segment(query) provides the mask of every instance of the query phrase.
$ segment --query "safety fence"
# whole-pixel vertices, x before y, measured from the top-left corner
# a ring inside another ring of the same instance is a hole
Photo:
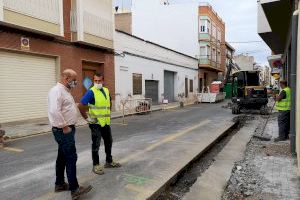
[[[125,116],[129,115],[140,114],[151,114],[152,112],[152,99],[150,98],[129,98],[127,99],[123,99],[120,101],[123,120],[123,124],[125,124]]]

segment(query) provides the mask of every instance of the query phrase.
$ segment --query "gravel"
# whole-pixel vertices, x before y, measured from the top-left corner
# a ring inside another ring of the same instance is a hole
[[[254,199],[262,199],[261,192],[261,188],[263,183],[262,178],[256,170],[255,165],[252,161],[255,157],[255,154],[258,148],[257,143],[260,141],[256,139],[252,139],[248,145],[247,148],[244,160],[237,162],[233,169],[232,174],[222,198],[224,200],[238,200],[245,199],[248,197],[253,196],[257,197]]]
[[[268,171],[268,169],[261,170],[260,168],[263,164],[267,162],[267,159],[272,157],[292,159],[289,149],[289,142],[283,142],[275,143],[272,141],[268,141],[261,139],[265,137],[272,137],[264,132],[265,127],[265,123],[269,121],[267,118],[262,116],[259,124],[255,134],[261,137],[253,137],[247,146],[245,153],[244,159],[236,163],[234,168],[233,168],[231,177],[223,194],[222,200],[242,200],[246,199],[253,200],[260,200],[271,199],[269,200],[281,199],[276,194],[264,192],[269,190],[270,184],[266,179],[265,175],[262,171]],[[274,120],[275,116],[276,115],[272,115],[270,120]],[[258,162],[261,165],[257,166]],[[279,186],[278,190],[279,189],[283,186]]]

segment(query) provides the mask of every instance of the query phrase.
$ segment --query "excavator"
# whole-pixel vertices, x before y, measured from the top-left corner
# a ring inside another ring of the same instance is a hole
[[[268,115],[268,108],[267,106],[268,102],[267,87],[260,85],[259,74],[261,72],[254,70],[241,70],[241,68],[230,59],[229,65],[227,67],[227,71],[226,76],[224,82],[225,88],[231,87],[232,95],[231,99],[232,103],[232,114],[240,114],[242,109],[260,110],[261,115]],[[238,70],[235,72],[231,75],[233,69]]]

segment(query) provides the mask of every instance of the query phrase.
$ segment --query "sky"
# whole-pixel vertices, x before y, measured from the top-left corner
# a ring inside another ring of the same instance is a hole
[[[267,57],[271,54],[271,51],[267,45],[262,40],[257,33],[257,0],[206,0],[205,2],[211,4],[213,8],[223,20],[225,22],[226,30],[226,41],[230,43],[236,50],[236,54],[248,54],[255,57],[255,62],[262,65],[268,65]],[[115,0],[115,3],[121,7],[122,5],[125,7],[130,7],[131,0]],[[189,0],[169,0],[170,4],[176,3],[177,4],[192,2],[203,2],[205,1]],[[248,43],[242,43],[244,42],[248,42],[251,41],[260,41],[262,42]]]

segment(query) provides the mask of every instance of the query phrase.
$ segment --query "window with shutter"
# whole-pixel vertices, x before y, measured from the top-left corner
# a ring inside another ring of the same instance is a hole
[[[194,80],[190,79],[190,92],[193,92],[193,81]]]
[[[142,74],[135,74],[134,72],[133,77],[133,95],[142,95]]]

